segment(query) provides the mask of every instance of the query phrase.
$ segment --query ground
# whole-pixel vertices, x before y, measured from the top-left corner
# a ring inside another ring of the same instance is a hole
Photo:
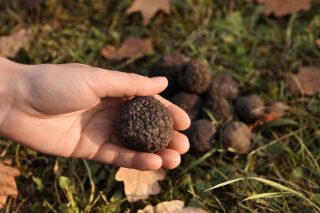
[[[249,155],[236,155],[225,152],[218,143],[213,150],[203,154],[196,155],[189,153],[185,155],[181,166],[169,172],[167,178],[161,182],[162,192],[158,195],[146,200],[131,204],[125,200],[122,183],[114,180],[116,167],[75,159],[66,159],[47,156],[29,150],[10,141],[0,143],[0,159],[11,158],[14,166],[18,167],[22,173],[17,182],[20,193],[16,201],[11,198],[2,212],[133,212],[147,204],[156,204],[162,201],[176,199],[182,200],[189,206],[201,207],[212,212],[317,212],[304,198],[287,193],[273,198],[241,202],[244,198],[259,193],[275,192],[280,190],[253,180],[247,180],[207,192],[203,191],[219,183],[241,177],[257,176],[278,182],[303,194],[320,208],[320,96],[307,97],[291,95],[285,87],[284,72],[295,73],[301,65],[320,67],[320,49],[315,44],[316,39],[320,38],[320,6],[317,0],[308,12],[290,15],[282,18],[268,17],[264,15],[264,7],[248,1],[228,0],[218,0],[214,1],[202,0],[172,1],[174,7],[170,17],[160,12],[148,26],[143,26],[141,16],[137,14],[128,17],[124,15],[131,1],[127,0],[66,1],[44,0],[33,10],[28,12],[15,1],[0,0],[0,35],[6,35],[23,27],[31,27],[36,34],[30,44],[12,59],[27,64],[77,62],[110,69],[137,72],[145,75],[153,63],[162,55],[178,51],[193,58],[206,59],[210,64],[211,71],[227,73],[234,77],[240,84],[242,94],[253,92],[259,94],[266,100],[270,99],[283,101],[291,107],[285,119],[260,127],[254,131],[253,152]],[[151,37],[156,51],[141,59],[118,62],[111,62],[100,56],[100,51],[106,44],[119,45],[128,35],[143,38]]]

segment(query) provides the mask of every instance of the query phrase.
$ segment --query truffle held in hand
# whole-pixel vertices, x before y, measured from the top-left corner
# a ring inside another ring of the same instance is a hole
[[[180,87],[181,87],[186,91],[187,91],[200,94],[205,92],[208,88],[210,85],[211,80],[211,76],[209,71],[208,64],[202,61],[198,60],[191,60],[187,65],[186,67],[181,73],[179,80]]]
[[[118,119],[115,124],[115,134],[121,144],[128,148],[139,151],[144,152],[155,152],[164,148],[170,143],[172,135],[173,129],[173,120],[170,114],[165,106],[159,101],[155,98],[151,96],[146,96],[144,97],[136,97],[130,101],[125,104],[122,110]]]
[[[241,154],[245,154],[249,151],[250,147],[250,142],[252,135],[251,131],[250,130],[247,125],[241,122],[235,121],[234,121],[230,123],[223,129],[222,138],[222,146],[226,149],[230,148],[236,153]]]
[[[191,149],[192,151],[197,152],[204,152],[208,151],[212,148],[216,131],[216,127],[213,123],[206,119],[201,119],[192,123],[191,127],[186,132],[187,135],[190,141]]]

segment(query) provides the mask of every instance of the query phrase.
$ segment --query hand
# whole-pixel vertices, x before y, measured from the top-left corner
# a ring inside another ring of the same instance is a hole
[[[167,80],[162,77],[151,78],[115,71],[110,71],[81,64],[45,65],[28,65],[14,64],[8,72],[16,73],[13,100],[0,128],[0,133],[9,138],[29,147],[34,150],[56,156],[82,158],[125,167],[143,170],[153,170],[163,167],[170,169],[177,167],[180,162],[180,155],[186,152],[189,148],[189,143],[187,137],[176,130],[185,130],[190,124],[189,118],[183,110],[156,94],[164,90],[167,86]],[[153,154],[134,151],[121,146],[115,137],[113,125],[119,114],[121,107],[126,99],[133,96],[146,96],[155,95],[169,110],[174,120],[174,130],[171,142],[167,148]]]

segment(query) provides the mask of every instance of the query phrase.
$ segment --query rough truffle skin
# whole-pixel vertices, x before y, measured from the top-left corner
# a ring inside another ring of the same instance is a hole
[[[202,100],[200,96],[196,94],[184,92],[179,92],[173,96],[172,101],[172,102],[180,107],[187,112],[187,113],[192,121],[198,118]]]
[[[186,67],[181,73],[179,80],[180,87],[184,90],[189,92],[196,93],[200,94],[206,92],[206,91],[210,85],[211,80],[211,76],[208,68],[208,64],[202,61],[198,60],[191,60],[187,65]]]
[[[235,111],[239,118],[243,121],[247,123],[252,123],[259,119],[263,117],[265,113],[265,104],[263,100],[257,95],[249,95],[247,96],[239,97],[236,102],[235,107]]]
[[[207,112],[210,112],[214,117],[217,121],[221,122],[229,119],[232,118],[231,109],[232,111],[231,106],[227,99],[222,96],[216,95],[218,96],[209,97],[206,99],[203,105],[203,112],[202,114],[204,118],[209,118]]]
[[[235,121],[228,124],[227,125],[224,129],[222,135],[222,145],[225,149],[232,148],[236,153],[241,154],[247,154],[250,148],[250,142],[252,135],[251,131],[250,130],[247,125],[241,122]]]
[[[164,148],[168,145],[171,140],[172,133],[173,129],[173,122],[172,118],[167,109],[161,102],[151,96],[144,97],[136,97],[130,101],[125,104],[122,110],[118,119],[115,124],[115,132],[116,136],[121,143],[123,145],[131,149],[144,152],[155,152]]]
[[[169,83],[167,88],[165,91],[165,93],[170,95],[179,89],[178,80],[180,73],[185,67],[190,60],[191,59],[182,54],[174,53],[176,54],[172,54],[161,57],[151,69],[149,75],[150,77],[161,76],[165,76],[168,80]]]
[[[217,95],[222,96],[229,100],[233,100],[234,99],[238,96],[239,92],[238,83],[234,80],[233,80],[231,76],[226,75],[222,74],[214,74],[216,75],[212,75],[212,78],[207,94],[208,97],[212,97],[217,96]]]
[[[192,123],[190,128],[186,131],[186,135],[188,136],[190,142],[191,150],[194,152],[200,152],[200,153],[208,151],[212,148],[214,140],[214,136],[215,136],[217,130],[215,125],[210,122],[209,120],[205,119],[201,119]]]

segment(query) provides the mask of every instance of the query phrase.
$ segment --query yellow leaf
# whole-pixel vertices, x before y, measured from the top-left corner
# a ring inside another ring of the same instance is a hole
[[[20,174],[19,170],[16,169],[6,165],[2,163],[0,163],[0,209],[4,206],[7,200],[8,196],[10,196],[14,198],[16,198],[18,194],[17,186],[14,177],[19,176]]]
[[[124,182],[125,192],[127,198],[129,202],[135,202],[139,200],[149,198],[149,195],[156,195],[160,193],[161,189],[159,183],[158,185],[158,180],[163,180],[165,177],[165,170],[161,169],[154,171],[141,171],[137,170],[120,167],[115,176],[116,181],[122,181]]]
[[[141,13],[143,17],[143,21],[144,25],[148,25],[153,16],[159,11],[161,10],[166,13],[169,14],[170,14],[171,9],[171,5],[170,0],[134,0],[130,7],[127,9],[126,14],[128,15],[132,13],[139,12]]]

